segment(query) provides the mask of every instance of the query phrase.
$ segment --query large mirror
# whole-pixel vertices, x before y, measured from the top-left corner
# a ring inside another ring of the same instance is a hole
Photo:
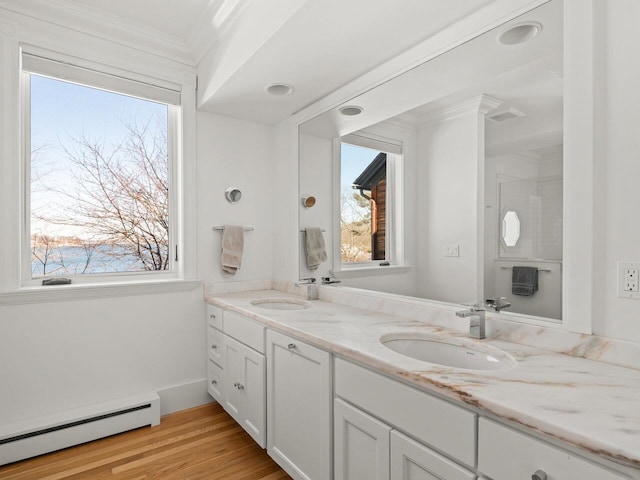
[[[511,314],[540,321],[562,322],[563,155],[563,0],[553,0],[469,41],[299,126],[299,198],[315,197],[314,206],[300,203],[300,278],[330,276],[339,278],[344,285],[453,303],[468,303],[491,297],[508,297]],[[308,263],[309,251],[313,257],[314,239],[305,232],[322,232],[327,256],[325,261]]]

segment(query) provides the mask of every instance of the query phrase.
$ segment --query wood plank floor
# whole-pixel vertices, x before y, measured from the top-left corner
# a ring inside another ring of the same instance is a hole
[[[0,479],[5,480],[86,480],[90,479],[143,480],[151,479],[176,480],[218,479],[229,480],[278,480],[290,478],[218,404],[210,404],[164,416],[159,426],[143,428],[23,461],[0,467]]]

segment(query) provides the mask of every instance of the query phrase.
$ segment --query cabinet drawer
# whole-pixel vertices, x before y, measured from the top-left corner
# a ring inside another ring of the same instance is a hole
[[[478,470],[495,480],[529,479],[538,470],[545,472],[550,480],[621,480],[627,477],[614,473],[609,470],[556,447],[490,420],[481,417],[479,421],[479,461]]]
[[[211,360],[208,360],[208,387],[207,389],[209,393],[214,399],[220,403],[224,402],[223,401],[223,372],[222,367],[217,364]]]
[[[217,330],[210,326],[208,326],[208,358],[216,363],[221,367],[224,367],[223,363],[224,341],[224,335],[221,331]]]
[[[336,394],[409,434],[418,438],[426,444],[451,456],[471,467],[475,467],[476,459],[476,414],[425,393],[343,360],[335,359],[335,390]]]
[[[207,304],[207,320],[208,324],[215,328],[219,330],[223,330],[223,310],[218,307],[213,305]]]
[[[247,345],[260,353],[265,353],[265,327],[247,318],[230,311],[225,311],[224,316],[223,330],[226,334]]]

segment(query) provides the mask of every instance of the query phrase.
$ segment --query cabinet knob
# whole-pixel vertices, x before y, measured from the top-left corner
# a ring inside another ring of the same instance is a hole
[[[214,350],[218,348],[219,347],[215,344],[212,344],[211,347],[211,349],[215,349]]]
[[[297,346],[293,343],[289,343],[287,346],[288,349],[291,350],[295,349],[296,347]]]
[[[547,474],[542,470],[538,470],[531,476],[532,480],[547,480]]]
[[[217,380],[211,380],[211,384],[214,385],[218,384],[217,383]]]
[[[239,390],[240,390],[244,389],[244,385],[240,384],[242,383],[236,382],[234,383],[234,387],[235,387]]]
[[[216,317],[216,315],[214,314],[210,314],[210,318],[213,319],[217,318]]]

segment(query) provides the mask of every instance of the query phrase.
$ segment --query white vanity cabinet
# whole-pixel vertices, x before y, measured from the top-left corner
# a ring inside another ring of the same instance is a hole
[[[545,480],[620,480],[629,478],[586,460],[571,453],[491,420],[482,417],[479,422],[479,459],[478,470],[494,480],[510,480],[522,478],[527,479],[531,478]]]
[[[476,458],[476,417],[474,413],[341,359],[335,359],[335,393],[337,397],[334,406],[334,444],[335,480],[435,480],[445,478],[449,480],[476,480],[476,475],[470,470],[475,468]],[[444,452],[449,458],[435,451]]]
[[[261,447],[266,448],[266,400],[265,327],[243,316],[230,311],[223,311],[214,305],[207,305],[208,393],[220,403],[223,407],[252,437]]]
[[[267,330],[267,447],[269,455],[296,480],[325,480],[331,478],[331,457],[332,435],[331,425],[332,399],[331,355],[327,352],[278,332],[271,330]]]

